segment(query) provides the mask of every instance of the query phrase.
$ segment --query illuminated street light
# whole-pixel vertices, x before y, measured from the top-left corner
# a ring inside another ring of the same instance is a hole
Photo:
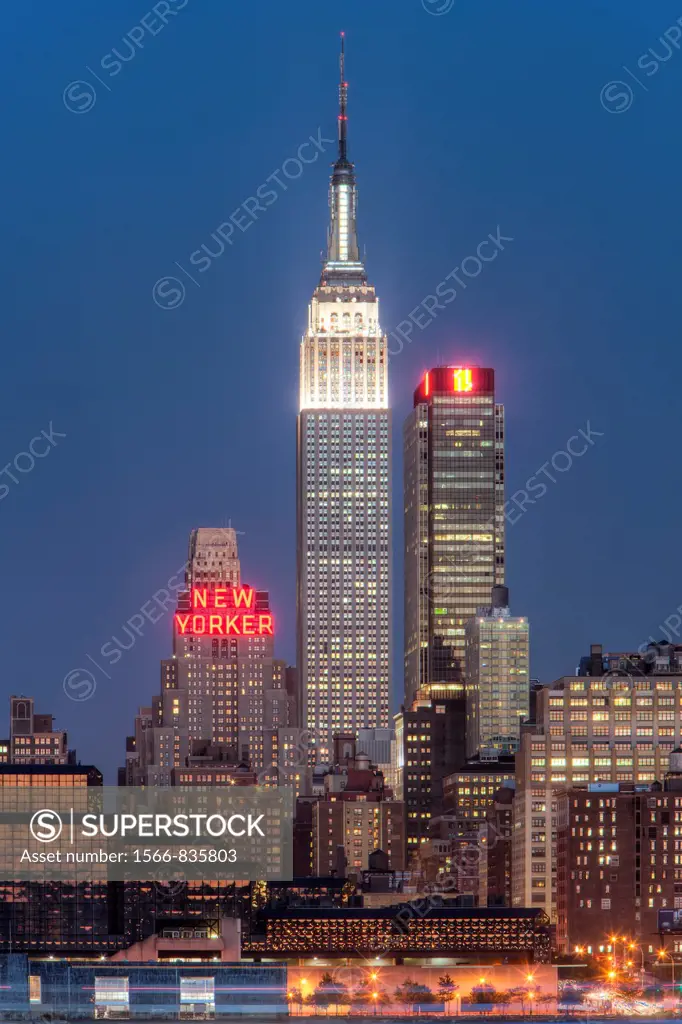
[[[625,938],[621,938],[617,934],[609,936],[609,940],[613,946],[613,952],[612,961],[615,968],[617,968],[617,943],[621,942],[625,943]]]
[[[669,958],[671,966],[671,977],[673,1000],[675,997],[675,961],[673,952],[669,953],[664,949],[662,949],[657,952],[657,957],[660,963]]]
[[[644,948],[640,946],[633,942],[629,943],[629,949],[635,951],[639,951],[641,959],[640,971],[642,988],[644,988],[645,968]]]

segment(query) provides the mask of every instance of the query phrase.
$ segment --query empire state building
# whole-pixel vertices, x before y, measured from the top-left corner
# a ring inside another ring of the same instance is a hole
[[[329,194],[330,220],[326,255],[320,280],[309,307],[308,327],[300,345],[300,410],[297,423],[297,491],[298,661],[308,730],[313,734],[318,763],[331,760],[333,734],[355,732],[360,728],[388,727],[391,654],[391,416],[388,407],[388,342],[380,327],[379,302],[360,258],[356,226],[357,191],[354,167],[347,157],[347,86],[344,75],[344,48],[342,35],[338,158],[333,166]]]

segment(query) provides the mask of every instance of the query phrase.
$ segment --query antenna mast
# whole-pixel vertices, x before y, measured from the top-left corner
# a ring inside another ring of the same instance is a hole
[[[343,161],[347,161],[347,96],[348,84],[345,80],[345,32],[341,31],[340,67],[339,104],[339,118],[338,116],[339,128],[338,134],[339,140],[339,160]]]

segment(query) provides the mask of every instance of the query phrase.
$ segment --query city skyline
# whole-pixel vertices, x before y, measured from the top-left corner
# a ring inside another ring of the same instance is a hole
[[[508,581],[517,607],[533,624],[533,673],[545,681],[566,673],[595,635],[619,650],[658,636],[681,602],[673,579],[651,562],[651,538],[666,546],[674,536],[675,474],[664,475],[656,503],[642,503],[623,486],[633,465],[649,467],[651,438],[640,426],[642,336],[673,378],[677,362],[672,242],[660,229],[676,163],[669,131],[674,59],[635,97],[632,110],[614,117],[598,101],[601,88],[661,34],[668,21],[664,6],[649,12],[614,5],[589,18],[593,34],[588,52],[578,9],[499,14],[493,30],[480,12],[461,7],[434,18],[418,3],[386,18],[350,3],[340,26],[335,12],[274,12],[261,39],[251,39],[243,14],[200,13],[190,4],[98,93],[96,107],[81,117],[63,107],[62,89],[113,48],[141,13],[128,3],[94,23],[78,3],[68,12],[49,11],[30,37],[21,18],[11,29],[25,42],[24,64],[8,53],[7,74],[29,73],[37,88],[18,103],[7,137],[24,170],[8,166],[12,301],[5,304],[13,359],[4,378],[5,459],[19,483],[4,475],[2,551],[13,596],[5,616],[7,670],[14,692],[29,692],[67,728],[83,760],[106,760],[107,775],[118,762],[118,740],[102,736],[92,722],[105,720],[111,737],[124,735],[142,694],[155,689],[158,663],[168,649],[170,614],[148,623],[114,665],[99,653],[125,625],[177,572],[190,528],[233,521],[255,585],[270,589],[283,643],[277,655],[294,662],[293,430],[298,380],[295,356],[316,267],[327,179],[336,144],[332,110],[338,28],[345,28],[352,57],[353,151],[358,157],[362,229],[391,352],[391,401],[396,425],[405,417],[416,382],[427,367],[449,362],[494,366],[507,417],[508,498],[525,489],[532,499],[508,527]],[[239,229],[178,310],[161,310],[151,299],[152,284],[205,242],[217,253],[211,233],[275,171],[287,187],[244,233]],[[659,459],[674,461],[675,418],[671,394],[657,395]],[[461,264],[497,231],[511,242],[474,278],[462,274]],[[431,317],[420,305],[456,267],[466,289]],[[43,429],[57,445],[25,475],[10,464]],[[98,686],[88,700],[71,700],[62,685],[67,672],[89,664]],[[294,180],[280,170],[320,128],[323,152]],[[395,566],[394,708],[401,695],[400,557]],[[244,53],[226,68],[213,52],[218,39],[249,37]],[[646,186],[649,132],[671,157],[660,160],[656,189]],[[596,439],[583,457],[553,457],[582,429]],[[37,645],[32,607],[36,577],[49,612]],[[408,42],[415,58],[396,76],[390,57]],[[557,61],[539,44],[558,33],[567,44]],[[273,55],[285,44],[292,58],[283,84]],[[166,96],[180,115],[176,131],[162,115]],[[633,214],[629,197],[647,195],[647,217]],[[394,445],[394,493],[401,491],[400,456]],[[399,512],[394,513],[394,548],[401,550]],[[585,587],[586,566],[594,567],[596,583]],[[621,511],[615,521],[609,504],[616,493]],[[605,380],[618,401],[605,401]]]
[[[644,8],[634,0],[495,8],[438,0],[246,8],[178,0],[120,0],[114,7],[9,5],[1,69],[6,78],[4,369],[0,382],[0,558],[5,572],[0,747],[0,890],[0,1015],[227,1018],[231,1012],[309,1017],[451,1016],[573,1013],[625,1021],[647,1012],[682,1013],[682,601],[674,567],[677,538],[681,298],[672,218],[682,146],[674,130],[682,64],[682,18],[669,0]]]

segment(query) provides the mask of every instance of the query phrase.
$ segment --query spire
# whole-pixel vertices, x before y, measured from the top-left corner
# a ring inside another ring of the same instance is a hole
[[[339,100],[338,130],[339,146],[339,154],[338,163],[347,162],[347,94],[348,86],[345,80],[345,32],[341,32],[340,69]]]
[[[345,33],[341,32],[338,132],[338,157],[333,167],[329,199],[331,218],[328,236],[327,254],[322,275],[323,281],[327,280],[357,282],[366,280],[364,266],[360,260],[356,226],[357,192],[354,166],[347,158],[347,107],[348,85],[345,79]]]

